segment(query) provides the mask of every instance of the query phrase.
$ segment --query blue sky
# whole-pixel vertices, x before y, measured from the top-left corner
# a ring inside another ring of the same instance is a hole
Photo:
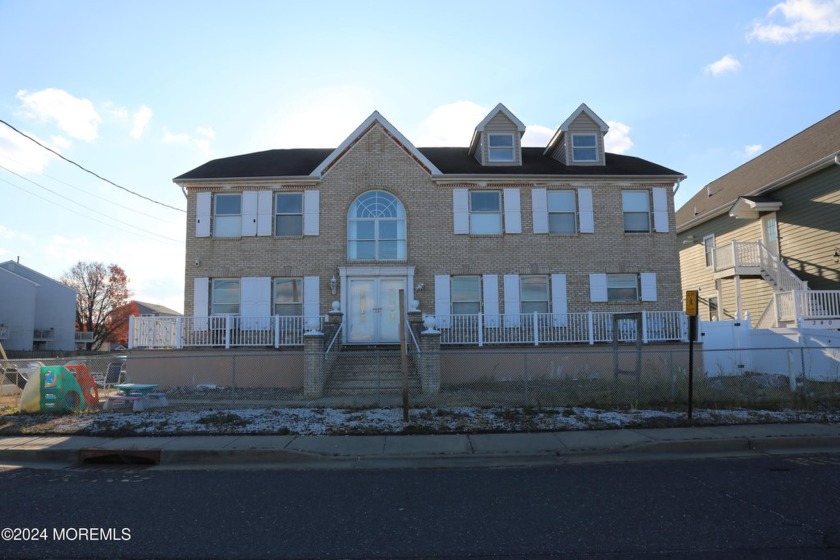
[[[183,310],[185,198],[171,179],[213,158],[283,147],[334,147],[376,109],[417,146],[468,145],[473,127],[500,101],[527,125],[526,142],[544,146],[554,129],[583,101],[610,125],[608,150],[645,158],[688,175],[677,193],[677,207],[709,182],[840,109],[840,0],[732,0],[546,1],[307,1],[156,1],[0,0],[0,118],[84,167],[145,198],[113,186],[56,157],[0,123],[0,261],[14,259],[55,279],[80,260],[119,264],[126,270],[135,299]]]

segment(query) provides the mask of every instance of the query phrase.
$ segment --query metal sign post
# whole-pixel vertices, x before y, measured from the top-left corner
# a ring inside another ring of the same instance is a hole
[[[696,336],[698,308],[698,290],[688,290],[685,295],[686,303],[686,311],[689,321],[689,361],[688,366],[689,370],[688,375],[688,420],[692,419],[693,405],[693,383],[694,361],[694,343]]]

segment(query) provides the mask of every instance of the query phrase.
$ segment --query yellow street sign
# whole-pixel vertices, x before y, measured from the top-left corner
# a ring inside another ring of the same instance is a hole
[[[686,304],[685,306],[687,315],[695,318],[698,314],[698,290],[687,290],[685,296]]]

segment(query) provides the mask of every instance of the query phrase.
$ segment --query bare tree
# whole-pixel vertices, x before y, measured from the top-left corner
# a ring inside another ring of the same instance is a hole
[[[93,340],[90,350],[99,350],[105,342],[114,341],[127,323],[128,315],[120,311],[126,307],[130,293],[128,289],[128,279],[123,269],[115,264],[107,266],[98,262],[89,263],[80,261],[59,279],[62,283],[76,290],[77,294],[76,311],[77,330],[93,333]]]

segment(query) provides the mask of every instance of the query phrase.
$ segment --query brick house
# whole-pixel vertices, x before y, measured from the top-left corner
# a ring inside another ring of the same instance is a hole
[[[444,343],[527,342],[536,336],[547,342],[602,340],[594,316],[643,311],[647,322],[664,328],[666,317],[677,317],[681,304],[673,193],[683,174],[643,159],[604,152],[608,125],[583,103],[563,122],[546,147],[522,147],[525,125],[500,103],[476,127],[469,146],[417,148],[376,111],[336,148],[271,150],[213,160],[175,178],[188,200],[186,255],[184,335],[196,345],[220,344],[220,330],[230,346],[302,345],[301,335],[336,306],[343,312],[342,343],[368,345],[395,343],[399,338],[397,292],[405,289],[409,306],[434,317]]]

